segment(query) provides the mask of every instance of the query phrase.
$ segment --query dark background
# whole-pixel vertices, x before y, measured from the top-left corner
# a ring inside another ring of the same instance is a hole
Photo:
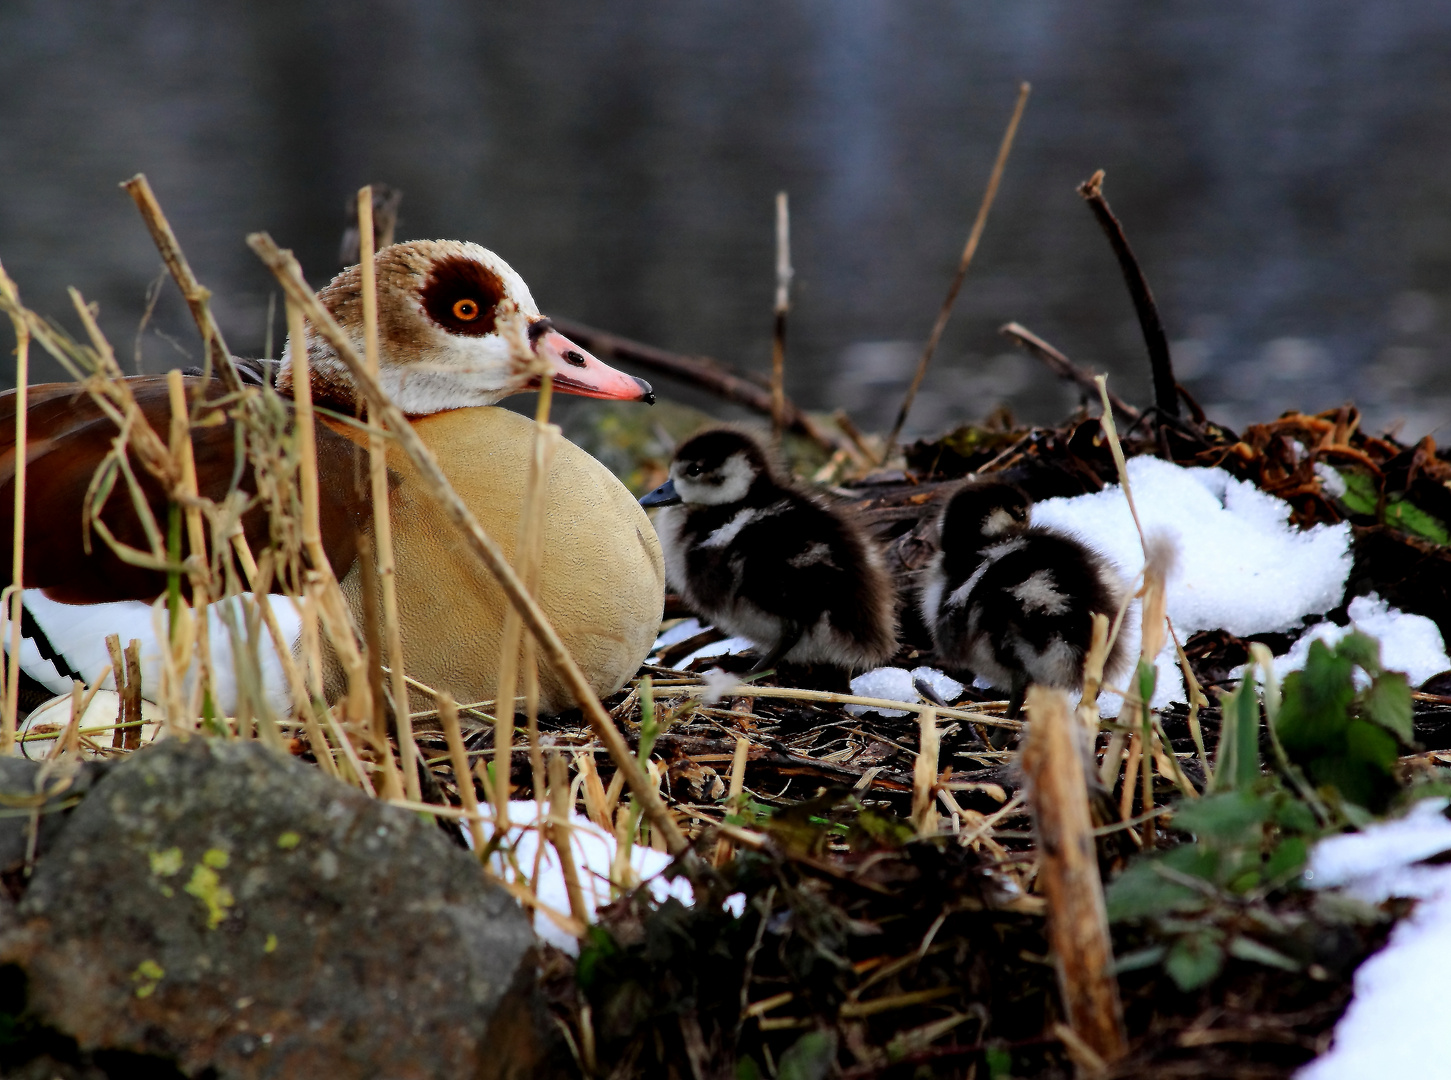
[[[237,352],[262,352],[270,281],[242,240],[262,228],[296,251],[317,285],[334,273],[345,204],[360,183],[386,181],[406,191],[400,235],[470,238],[498,251],[525,276],[542,308],[660,345],[764,370],[769,354],[774,192],[791,193],[796,281],[788,387],[808,407],[849,406],[867,424],[889,419],[958,256],[1021,78],[1035,87],[998,203],[912,426],[922,431],[982,415],[1003,399],[1028,420],[1055,421],[1076,400],[995,335],[999,323],[1019,319],[1081,362],[1109,370],[1122,395],[1143,402],[1149,386],[1133,313],[1104,240],[1073,188],[1098,167],[1157,293],[1185,381],[1230,425],[1358,398],[1374,427],[1401,420],[1412,437],[1451,421],[1451,377],[1441,333],[1451,315],[1451,5],[1424,0],[1185,3],[952,3],[903,0],[424,2],[83,3],[76,0],[0,2],[0,257],[31,305],[72,325],[64,289],[70,283],[101,304],[104,327],[127,359],[158,257],[118,181],[145,170],[162,200]],[[199,345],[169,284],[154,325],[194,356]],[[182,359],[161,334],[146,335],[144,365],[156,371]]]

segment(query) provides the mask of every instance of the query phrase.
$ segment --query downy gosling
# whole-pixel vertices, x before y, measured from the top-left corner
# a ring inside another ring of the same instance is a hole
[[[1029,683],[1075,691],[1082,689],[1085,657],[1091,645],[1093,613],[1114,619],[1125,594],[1125,584],[1107,559],[1074,538],[1030,525],[1031,500],[1020,488],[1001,482],[971,482],[952,494],[939,517],[939,552],[927,568],[920,594],[920,612],[934,642],[938,658],[948,670],[968,671],[1010,695],[1008,717],[1018,716]],[[1109,680],[1121,674],[1125,657],[1120,638],[1104,667]]]
[[[669,582],[693,610],[719,628],[754,642],[762,653],[756,672],[787,663],[828,665],[849,671],[884,664],[896,650],[895,590],[875,542],[837,510],[793,485],[754,437],[734,428],[718,428],[699,433],[677,448],[666,483],[640,500],[642,507],[664,507],[655,519]]]

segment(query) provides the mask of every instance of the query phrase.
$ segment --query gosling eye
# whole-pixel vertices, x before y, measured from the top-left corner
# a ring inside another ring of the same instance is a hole
[[[480,307],[477,301],[470,298],[464,298],[456,301],[452,306],[452,312],[455,317],[462,321],[468,322],[477,319],[480,313]]]

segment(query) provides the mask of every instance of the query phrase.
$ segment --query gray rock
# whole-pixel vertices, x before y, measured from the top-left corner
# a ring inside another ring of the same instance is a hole
[[[109,766],[104,763],[83,762],[72,758],[67,763],[52,765],[21,758],[0,758],[0,874],[22,874],[34,835],[34,856],[38,857],[51,847],[69,819],[70,812]]]
[[[163,741],[114,766],[76,809],[33,875],[11,926],[0,938],[0,962],[19,963],[28,974],[30,1008],[40,1021],[76,1039],[82,1050],[109,1049],[171,1057],[187,1075],[211,1068],[221,1077],[524,1077],[550,1069],[550,1030],[535,992],[534,938],[526,914],[429,820],[376,802],[301,763],[278,757],[257,744],[193,738]]]

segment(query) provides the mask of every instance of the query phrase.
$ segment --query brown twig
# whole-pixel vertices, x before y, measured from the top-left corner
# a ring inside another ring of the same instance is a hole
[[[243,383],[232,362],[231,355],[209,307],[210,291],[201,285],[193,273],[175,235],[144,174],[139,174],[121,184],[135,202],[167,267],[182,293],[206,345],[208,352],[208,363],[217,377],[221,378],[229,393],[241,393]]]
[[[1174,418],[1180,417],[1179,397],[1167,338],[1151,291],[1140,265],[1130,247],[1120,223],[1114,215],[1102,193],[1104,170],[1099,170],[1076,189],[1089,206],[1108,238],[1116,256],[1132,299],[1149,354],[1155,397],[1155,405],[1161,413]]]
[[[602,359],[616,359],[694,385],[730,402],[744,406],[764,416],[772,416],[772,393],[744,375],[711,358],[678,354],[565,319],[554,318],[553,322],[559,331]],[[785,398],[783,404],[786,427],[810,439],[829,453],[837,449],[835,441],[820,428],[817,423],[789,399]]]
[[[1049,934],[1065,1011],[1073,1031],[1103,1060],[1111,1062],[1123,1056],[1127,1049],[1122,1008],[1112,970],[1112,950],[1088,804],[1082,759],[1077,742],[1082,729],[1072,717],[1065,693],[1033,685],[1028,691],[1027,706],[1033,722],[1021,762],[1029,779],[1041,861],[1038,881],[1047,901]]]
[[[789,220],[789,209],[787,193],[783,191],[776,195],[776,289],[774,311],[772,354],[772,376],[771,380],[773,433],[778,444],[784,434],[785,426],[784,361],[790,285],[793,274],[790,257]]]
[[[999,333],[1038,357],[1059,377],[1074,383],[1089,393],[1097,395],[1098,391],[1094,373],[1078,366],[1052,345],[1017,322],[1010,322],[999,328]],[[1115,394],[1109,393],[1109,399],[1113,408],[1127,421],[1132,424],[1140,418],[1140,411],[1125,402]]]
[[[545,660],[552,664],[629,785],[652,824],[660,832],[672,854],[682,854],[690,845],[590,686],[587,679],[539,605],[526,590],[496,542],[487,533],[453,489],[437,461],[400,410],[367,371],[349,339],[309,287],[292,253],[279,248],[266,233],[251,234],[248,243],[280,281],[291,302],[299,306],[347,367],[356,387],[365,395],[371,413],[390,430],[417,471],[425,489],[433,495],[462,534],[465,542],[499,583],[510,603],[519,610],[528,630],[535,636]]]
[[[955,273],[894,424],[884,444],[881,461],[885,463],[896,444],[932,357],[949,320],[953,307],[977,248],[1000,183],[1031,88],[1029,83],[1021,82],[1014,109],[1005,132],[976,217],[972,226]]]

